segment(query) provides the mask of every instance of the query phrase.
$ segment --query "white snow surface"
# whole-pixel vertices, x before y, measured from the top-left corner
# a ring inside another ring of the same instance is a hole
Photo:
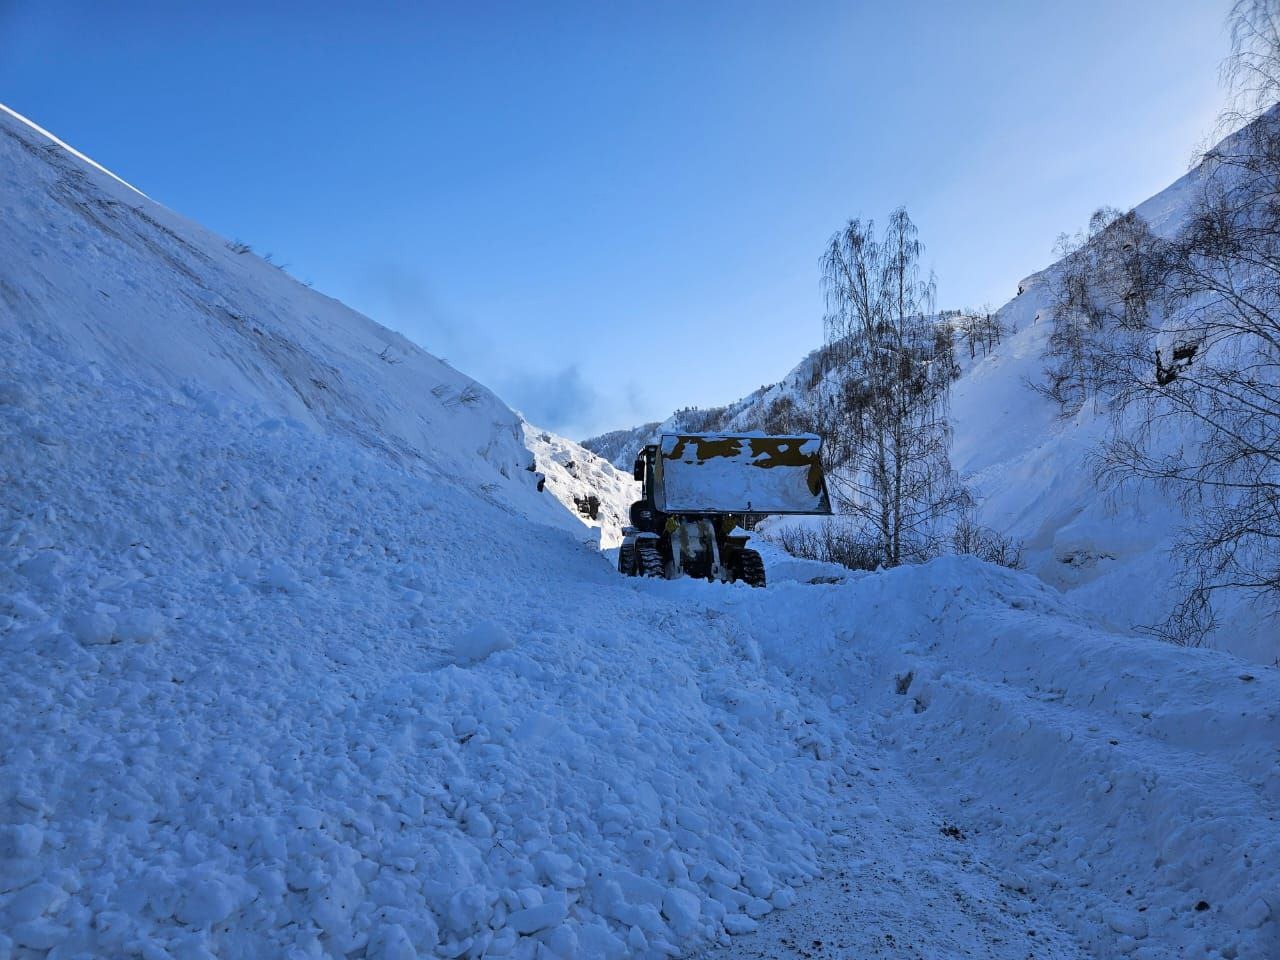
[[[327,436],[201,395],[179,398],[50,356],[4,331],[5,376],[24,384],[0,410],[6,489],[0,610],[4,625],[0,799],[0,927],[24,956],[59,943],[65,955],[164,950],[195,955],[379,955],[404,937],[423,956],[531,956],[543,941],[580,956],[621,956],[629,929],[643,930],[655,956],[682,940],[711,938],[722,926],[711,886],[753,863],[783,886],[814,874],[834,767],[808,754],[810,715],[794,691],[768,686],[726,621],[667,602],[617,576],[600,554],[561,531],[519,520],[464,483],[429,482],[388,464],[349,438]],[[695,924],[663,919],[668,890],[687,890],[706,915]],[[738,730],[733,704],[750,690],[770,722]]]
[[[740,956],[1272,958],[1280,941],[1280,672],[1215,651],[1178,649],[1125,636],[1032,576],[957,558],[865,576],[766,553],[770,588],[619,578],[556,497],[537,493],[519,418],[490,393],[413,345],[134,193],[13,118],[0,116],[0,892],[0,957],[664,957],[714,948]],[[819,952],[782,931],[779,914],[835,928]],[[902,952],[869,933],[894,930],[908,939]]]
[[[850,740],[894,757],[881,776],[869,776],[849,802],[864,803],[867,787],[901,775],[906,788],[886,787],[896,798],[844,816],[850,847],[875,850],[886,820],[913,855],[895,871],[897,881],[916,879],[916,905],[932,898],[930,879],[953,868],[912,808],[917,790],[931,802],[932,816],[959,829],[986,876],[1017,896],[999,912],[1029,918],[1025,927],[1053,935],[1035,915],[1047,910],[1085,956],[1280,957],[1280,701],[1280,672],[1210,650],[1179,648],[1111,633],[1052,588],[1025,575],[965,557],[950,557],[878,574],[846,574],[842,583],[827,586],[773,578],[769,596],[739,592],[726,599],[727,611],[751,623],[765,656],[848,717]],[[1072,956],[1066,949],[1022,939],[1010,949],[984,941],[943,950],[922,941],[916,926],[917,956]],[[867,930],[828,931],[863,943],[863,949],[812,956],[875,956]],[[854,862],[854,878],[885,867],[884,857]],[[827,900],[809,918],[840,906]],[[888,803],[908,808],[895,816]]]

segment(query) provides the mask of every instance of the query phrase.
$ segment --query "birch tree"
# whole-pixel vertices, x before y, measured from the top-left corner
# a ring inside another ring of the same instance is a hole
[[[951,337],[938,337],[933,315],[935,283],[921,272],[922,243],[905,209],[895,210],[879,238],[873,221],[850,220],[830,241],[821,260],[827,308],[824,324],[828,373],[822,407],[833,489],[842,509],[860,520],[866,538],[875,544],[885,567],[925,559],[938,551],[947,517],[964,505],[967,498],[951,467],[947,397],[954,361],[950,352]]]

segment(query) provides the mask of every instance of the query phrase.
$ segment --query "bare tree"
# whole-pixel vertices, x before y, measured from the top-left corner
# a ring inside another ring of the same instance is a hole
[[[1223,115],[1224,124],[1251,114],[1251,120],[1203,157],[1195,182],[1198,192],[1185,225],[1170,239],[1157,238],[1134,213],[1098,212],[1085,235],[1070,241],[1053,287],[1053,323],[1042,390],[1071,412],[1091,397],[1102,401],[1114,411],[1116,428],[1095,461],[1099,480],[1113,489],[1154,483],[1181,503],[1188,520],[1178,536],[1174,554],[1182,563],[1187,592],[1155,632],[1179,643],[1200,644],[1215,625],[1215,598],[1221,590],[1239,590],[1280,604],[1280,105],[1280,4],[1273,0],[1240,0],[1232,12],[1233,52],[1223,72],[1235,86],[1233,104]]]
[[[1207,157],[1205,182],[1189,223],[1173,240],[1157,245],[1151,257],[1161,278],[1164,318],[1145,376],[1134,376],[1120,396],[1126,408],[1139,412],[1137,427],[1114,436],[1099,461],[1101,476],[1114,482],[1151,481],[1180,499],[1190,519],[1176,548],[1193,589],[1160,631],[1179,642],[1198,643],[1214,625],[1212,597],[1220,589],[1237,588],[1280,599],[1280,113],[1273,109],[1224,142]]]
[[[1087,232],[1059,238],[1057,249],[1062,255],[1050,283],[1051,330],[1045,349],[1046,366],[1038,390],[1059,404],[1065,414],[1075,413],[1088,398],[1122,391],[1149,367],[1149,343],[1157,328],[1152,309],[1165,270],[1157,251],[1158,242],[1143,219],[1132,211],[1123,214],[1111,208],[1101,208],[1092,215]]]
[[[1280,99],[1280,4],[1275,0],[1236,0],[1228,18],[1231,34],[1231,53],[1224,62],[1222,72],[1224,82],[1232,92],[1232,102],[1220,119],[1220,128],[1233,129],[1266,111]]]
[[[843,509],[861,520],[880,552],[885,567],[928,557],[937,551],[944,519],[967,500],[949,462],[951,431],[947,416],[947,397],[954,364],[950,334],[939,337],[932,315],[935,287],[933,279],[921,276],[920,261],[923,250],[914,225],[903,208],[893,212],[880,239],[872,221],[852,220],[832,238],[821,260],[827,303],[824,356],[831,367],[822,406],[833,490]]]
[[[954,311],[941,316],[950,320],[950,325],[960,336],[968,347],[970,360],[975,360],[980,349],[984,358],[988,356],[1001,341],[1005,331],[998,315],[988,305],[981,310]]]

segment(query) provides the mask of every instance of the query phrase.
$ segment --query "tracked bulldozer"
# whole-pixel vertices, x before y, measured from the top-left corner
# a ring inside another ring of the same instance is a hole
[[[765,569],[759,553],[747,545],[755,522],[765,515],[828,514],[832,512],[820,457],[821,439],[814,435],[783,436],[712,434],[665,434],[641,450],[634,463],[634,478],[642,483],[642,498],[633,502],[618,559],[619,570],[623,575],[673,578],[688,576],[728,582],[741,580],[753,586],[765,587]]]

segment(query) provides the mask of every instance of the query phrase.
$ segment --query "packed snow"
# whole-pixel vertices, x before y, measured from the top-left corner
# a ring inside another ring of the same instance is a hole
[[[876,743],[913,787],[931,799],[935,815],[958,828],[1006,887],[1048,911],[1091,955],[1276,957],[1280,939],[1275,906],[1280,894],[1280,672],[1213,651],[1181,648],[1114,634],[1051,588],[1029,576],[962,556],[876,574],[848,574],[842,585],[773,582],[768,597],[736,592],[725,604],[757,630],[763,654],[849,715],[854,741]]]
[[[0,957],[602,957],[725,956],[1272,957],[1280,940],[1280,672],[1216,651],[1179,649],[1128,636],[1035,577],[955,558],[881,574],[858,574],[765,551],[771,587],[621,578],[539,471],[569,447],[526,446],[523,422],[491,393],[407,341],[133,192],[8,114],[0,118],[0,658]]]
[[[354,444],[199,394],[179,398],[113,377],[91,364],[57,360],[5,330],[4,357],[22,358],[20,398],[3,406],[5,662],[2,928],[19,955],[59,945],[64,954],[167,950],[178,954],[381,954],[402,943],[425,955],[530,956],[544,943],[560,955],[670,954],[678,942],[718,937],[746,863],[783,888],[813,876],[835,767],[808,752],[816,733],[798,692],[770,687],[726,623],[709,611],[694,614],[617,576],[600,554],[559,530],[518,521],[463,484],[423,481]],[[769,722],[740,730],[735,700],[750,690]]]

